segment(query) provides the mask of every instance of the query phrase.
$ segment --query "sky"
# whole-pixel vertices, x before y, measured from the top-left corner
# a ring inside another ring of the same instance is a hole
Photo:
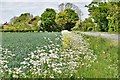
[[[0,0],[3,2],[91,2],[93,0]]]
[[[59,4],[65,2],[63,3],[68,2],[70,2],[78,6],[81,10],[83,15],[82,16],[82,20],[83,20],[88,17],[88,10],[85,6],[84,8],[85,5],[90,3],[92,1],[90,0],[41,0],[43,1],[39,0],[1,0],[0,5],[0,24],[4,23],[5,22],[9,22],[11,18],[15,17],[13,16],[18,16],[23,13],[30,13],[34,15],[35,16],[39,16],[43,13],[46,8],[52,8],[56,10],[56,11],[58,10],[58,6]]]

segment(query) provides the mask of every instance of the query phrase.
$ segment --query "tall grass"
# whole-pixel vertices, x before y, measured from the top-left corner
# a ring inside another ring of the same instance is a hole
[[[83,35],[82,33],[83,38],[89,43],[89,48],[92,49],[94,54],[97,55],[97,60],[91,65],[93,66],[86,70],[84,69],[79,71],[81,72],[77,73],[80,74],[84,77],[89,78],[118,78],[118,40],[113,40],[100,37],[99,36],[97,37],[92,36],[88,35]]]

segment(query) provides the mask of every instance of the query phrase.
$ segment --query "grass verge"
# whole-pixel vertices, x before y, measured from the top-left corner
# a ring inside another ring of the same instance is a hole
[[[77,73],[83,77],[88,78],[118,78],[118,42],[117,40],[113,40],[100,37],[96,37],[87,35],[83,35],[83,37],[89,44],[89,48],[93,50],[95,55],[97,55],[97,59],[92,65],[89,69],[84,69],[83,67],[83,70],[79,70],[79,73]]]

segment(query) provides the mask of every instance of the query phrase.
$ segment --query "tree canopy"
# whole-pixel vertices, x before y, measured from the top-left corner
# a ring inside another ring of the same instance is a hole
[[[60,31],[64,29],[68,30],[72,30],[70,29],[73,28],[78,20],[80,20],[79,17],[78,13],[74,10],[76,8],[77,11],[78,9],[77,10],[78,7],[71,3],[66,3],[65,8],[64,10],[57,13],[56,12],[54,9],[50,8],[46,8],[44,12],[39,16],[34,16],[29,13],[23,13],[19,16],[16,17],[16,16],[11,19],[10,22],[2,25],[3,31],[19,32],[34,31],[46,31],[50,32],[55,31]],[[74,9],[71,8],[75,7],[74,8]]]
[[[13,17],[8,24],[4,25],[3,24],[3,29],[4,31],[17,32],[22,32],[33,31],[37,31],[38,27],[37,29],[37,22],[40,20],[39,16],[32,17],[34,16],[29,13],[24,13],[22,14],[18,17]]]
[[[55,31],[57,26],[56,25],[55,21],[56,15],[56,13],[54,9],[48,8],[42,13],[41,18],[40,16],[42,30],[47,31]]]
[[[118,24],[120,19],[119,20],[120,16],[120,11],[119,6],[120,8],[120,3],[118,2],[104,2],[98,1],[100,2],[93,2],[95,1],[91,2],[91,3],[85,7],[88,7],[88,10],[90,14],[89,15],[93,18],[95,23],[97,24],[97,28],[99,28],[96,30],[106,32],[108,31],[111,32],[115,31],[113,32],[118,32],[118,28],[120,25]]]
[[[82,13],[80,8],[76,5],[72,3],[66,2],[68,3],[63,3],[59,4],[59,6],[58,7],[60,12],[64,12],[64,10],[69,9],[71,9],[75,11],[78,15],[80,21],[81,21],[81,17]]]
[[[56,18],[56,23],[64,29],[68,30],[72,30],[70,29],[73,28],[75,25],[77,20],[78,22],[79,18],[77,12],[76,14],[74,10],[70,9],[66,9],[66,10],[63,11],[65,12],[59,12]]]
[[[76,30],[89,31],[93,31],[110,32],[119,32],[120,26],[120,2],[106,2],[102,0],[96,1],[97,0],[93,0],[91,3],[85,6],[86,7],[88,8],[89,15],[88,19],[87,17],[84,21],[81,21],[81,11],[78,6],[77,6],[72,3],[61,3],[58,7],[60,12],[56,12],[54,9],[50,8],[46,8],[44,12],[39,16],[34,16],[29,13],[23,13],[19,16],[16,16],[11,19],[10,22],[7,22],[3,24],[1,28],[3,32],[4,31],[19,32],[37,31],[46,31],[50,32],[54,31],[69,30]]]

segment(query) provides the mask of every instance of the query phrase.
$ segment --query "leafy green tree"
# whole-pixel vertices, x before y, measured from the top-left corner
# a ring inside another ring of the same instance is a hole
[[[47,8],[42,14],[40,18],[41,22],[41,26],[43,29],[43,31],[51,31],[49,32],[53,31],[56,31],[57,27],[55,22],[56,14],[55,10],[50,8]]]
[[[80,21],[77,21],[75,25],[71,30],[76,31],[82,31],[82,26]]]
[[[29,13],[24,13],[20,15],[14,22],[14,23],[21,22],[28,21],[33,18],[33,17],[34,16]]]
[[[119,30],[119,28],[120,24],[119,26],[120,16],[120,11],[119,6],[120,8],[120,2],[115,1],[117,2],[108,2],[110,1],[106,2],[104,0],[104,2],[101,0],[98,1],[100,2],[96,2],[92,1],[89,5],[85,6],[89,8],[88,11],[90,12],[90,16],[94,19],[94,21],[97,25],[97,30],[102,31],[108,32],[106,31],[113,32],[118,32]]]
[[[78,15],[80,21],[81,21],[81,17],[82,13],[79,7],[76,5],[72,3],[66,2],[68,3],[61,3],[58,7],[59,11],[62,12],[63,12],[67,9],[73,9]]]
[[[18,17],[14,17],[12,18],[7,26],[4,26],[3,30],[4,29],[6,31],[10,31],[19,32],[23,32],[34,31],[38,31],[38,27],[37,24],[40,19],[40,17],[38,16],[32,17],[34,16],[29,13],[24,13],[22,14]]]
[[[85,31],[90,31],[94,30],[95,26],[95,25],[92,19],[91,18],[91,17],[87,18],[82,22],[82,30]]]
[[[65,30],[64,26],[66,25],[67,21],[67,14],[64,12],[59,12],[56,17],[55,21],[58,27],[59,31],[63,30],[64,28]]]
[[[120,8],[119,10],[120,3],[118,2],[108,2],[109,10],[108,9],[108,14],[107,18],[109,22],[108,23],[108,27],[109,27],[108,31],[111,32],[118,32],[120,27],[120,23],[119,25],[120,21]]]
[[[92,2],[86,7],[90,8],[88,10],[90,14],[90,15],[94,20],[95,23],[97,23],[98,27],[100,30],[101,31],[108,31],[108,21],[106,17],[108,16],[107,12],[108,10],[108,6],[106,4],[108,3],[98,2]]]
[[[32,27],[33,26],[28,23],[33,17],[34,16],[29,13],[24,13],[22,14],[15,20],[13,25],[14,29],[14,31],[22,32],[31,31],[33,30],[31,29]]]
[[[71,30],[71,28],[73,28],[78,20],[79,20],[79,18],[77,12],[76,14],[74,10],[70,9],[67,9],[63,12],[59,12],[57,16],[55,21],[56,21],[57,24],[61,26],[62,29]]]
[[[28,24],[32,26],[31,29],[31,30],[35,31],[39,31],[39,27],[38,22],[40,21],[40,17],[38,16],[36,16],[32,18],[28,23]]]
[[[66,13],[67,17],[67,22],[65,26],[66,31],[67,30],[71,30],[71,27],[72,29],[75,25],[77,20],[78,22],[79,18],[77,12],[76,14],[74,10],[70,9],[66,9],[64,12]]]

